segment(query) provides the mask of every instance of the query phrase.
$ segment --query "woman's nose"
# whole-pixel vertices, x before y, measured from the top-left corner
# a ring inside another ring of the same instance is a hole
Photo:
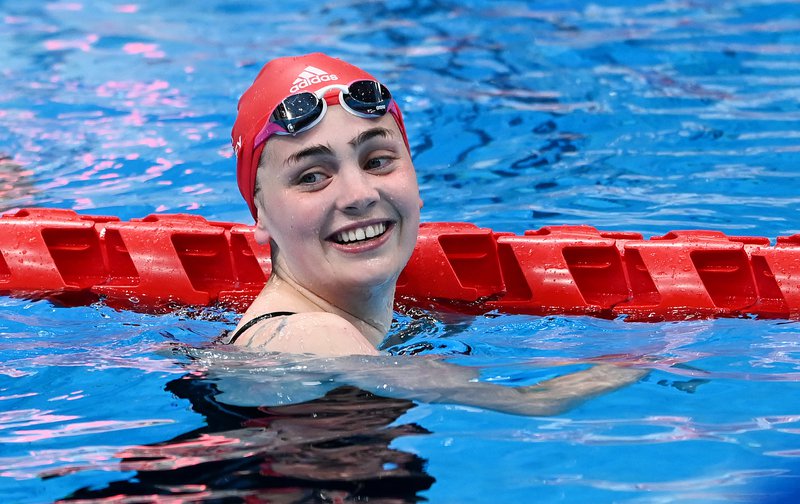
[[[375,185],[375,176],[368,173],[359,167],[347,167],[340,170],[340,188],[339,205],[342,210],[349,213],[361,213],[367,210],[376,204],[380,197],[379,193]]]

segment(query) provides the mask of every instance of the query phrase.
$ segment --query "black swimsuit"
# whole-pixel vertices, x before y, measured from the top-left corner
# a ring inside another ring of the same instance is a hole
[[[271,312],[262,314],[257,316],[250,320],[237,330],[233,335],[226,343],[231,344],[243,334],[243,333],[254,325],[260,322],[260,321],[276,317],[293,315],[296,313],[292,312],[279,311],[277,312]]]

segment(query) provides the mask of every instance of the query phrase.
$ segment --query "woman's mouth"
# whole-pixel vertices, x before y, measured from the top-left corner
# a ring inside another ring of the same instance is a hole
[[[338,232],[333,237],[333,241],[340,244],[356,244],[360,242],[364,242],[382,236],[386,231],[388,226],[388,222],[381,222]]]

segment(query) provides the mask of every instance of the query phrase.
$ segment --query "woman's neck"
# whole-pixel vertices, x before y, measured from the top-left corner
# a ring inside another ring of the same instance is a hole
[[[270,298],[276,301],[280,299],[280,307],[297,311],[319,311],[337,314],[352,324],[376,347],[382,342],[391,325],[394,301],[394,282],[375,287],[356,289],[346,293],[343,289],[336,292],[336,303],[328,301],[335,296],[315,292],[301,285],[290,275],[276,267],[272,273],[266,289]]]

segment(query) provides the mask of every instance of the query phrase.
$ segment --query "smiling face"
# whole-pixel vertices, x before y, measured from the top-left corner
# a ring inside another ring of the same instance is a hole
[[[356,117],[337,106],[331,106],[322,121],[312,129],[296,136],[272,136],[265,147],[257,177],[260,190],[256,196],[257,218],[256,239],[262,243],[271,240],[278,250],[273,255],[273,271],[285,278],[289,278],[318,295],[333,303],[343,292],[384,286],[395,283],[415,247],[419,227],[421,202],[414,167],[402,136],[393,118],[387,115],[377,119]]]

